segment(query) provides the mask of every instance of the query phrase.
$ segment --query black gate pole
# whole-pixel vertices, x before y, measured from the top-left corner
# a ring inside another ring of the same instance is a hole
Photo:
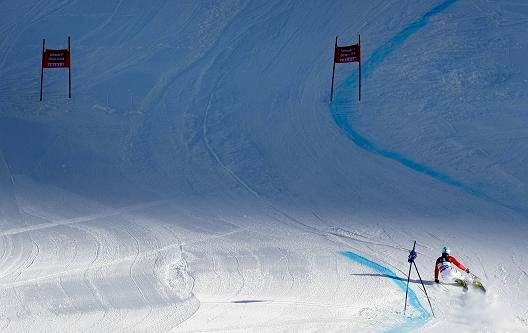
[[[359,54],[359,101],[361,101],[361,44],[360,35],[358,35]]]
[[[433,317],[435,317],[433,309],[428,295],[424,284],[417,267],[415,262],[413,260],[413,263],[419,278],[425,293],[432,313]]]
[[[338,38],[338,36],[336,36],[334,52],[333,65],[332,79],[331,92],[331,96],[330,101],[332,101],[333,97],[334,78],[335,74],[335,54],[337,46]]]
[[[69,65],[69,69],[68,67],[69,73],[69,98],[71,98],[71,45],[70,36],[68,36],[68,49]]]
[[[40,89],[40,101],[42,101],[43,97],[43,80],[44,66],[44,62],[45,44],[45,39],[43,39],[42,50],[42,55],[41,68],[41,72]]]
[[[410,280],[410,275],[412,267],[413,261],[412,259],[411,261],[409,256],[409,265],[410,263],[409,269],[407,283],[405,299],[404,314],[405,316],[407,303],[409,284]],[[413,250],[410,252],[412,253],[415,251],[416,241],[414,241]]]

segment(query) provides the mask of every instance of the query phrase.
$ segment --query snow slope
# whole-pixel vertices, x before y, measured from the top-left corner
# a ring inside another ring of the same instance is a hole
[[[0,327],[6,331],[300,331],[497,331],[522,332],[528,328],[527,258],[527,187],[525,130],[528,73],[526,67],[528,5],[519,0],[489,1],[323,1],[100,1],[82,2],[29,0],[23,3],[2,3],[0,27]],[[445,244],[484,281],[490,291],[485,295],[431,282],[434,261]],[[66,72],[46,71],[44,102],[39,102],[39,56],[43,36],[49,48],[65,47],[67,33],[72,35],[73,99],[67,100]],[[328,102],[334,35],[344,43],[354,43],[360,32],[363,40],[363,99],[357,104],[357,64],[337,65],[335,103]],[[418,240],[418,264],[436,314],[432,317],[416,276],[411,278],[410,308],[407,316],[402,315],[408,248]]]

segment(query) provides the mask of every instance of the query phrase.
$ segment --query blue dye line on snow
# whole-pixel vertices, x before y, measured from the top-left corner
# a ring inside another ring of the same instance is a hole
[[[427,310],[423,307],[414,291],[409,287],[408,298],[408,305],[418,310],[418,316],[407,317],[407,320],[402,324],[385,331],[392,333],[408,332],[410,330],[418,328],[424,325],[431,317]],[[394,277],[395,278],[390,280],[399,287],[404,294],[406,290],[406,282],[400,280],[394,272],[387,268],[379,264],[359,255],[349,251],[345,251],[340,254],[357,263],[367,267],[383,275]]]
[[[356,87],[356,75],[354,72],[345,82],[336,88],[336,101],[331,108],[332,117],[336,123],[357,146],[369,152],[394,160],[411,169],[434,178],[451,186],[457,187],[466,192],[478,197],[489,199],[482,191],[469,187],[462,182],[452,178],[445,174],[410,159],[399,153],[380,148],[354,130],[347,118],[347,112],[339,112],[340,103],[347,102],[341,95],[352,90]],[[403,44],[406,40],[426,25],[432,17],[444,11],[458,0],[446,0],[422,16],[417,21],[413,22],[382,46],[374,51],[370,57],[364,64],[364,78],[368,78],[378,65],[397,48]],[[409,306],[417,309],[419,315],[409,318],[401,325],[391,328],[387,332],[397,333],[404,332],[421,327],[431,318],[427,310],[423,307],[414,291],[409,288],[408,301]],[[397,277],[391,270],[366,258],[349,251],[340,253],[355,262],[368,267],[382,274]],[[392,280],[404,293],[406,289],[406,283],[397,279]]]
[[[347,92],[353,91],[356,86],[357,74],[353,73],[351,76],[336,88],[336,98],[331,107],[331,113],[335,122],[356,145],[369,152],[394,160],[415,171],[429,176],[446,184],[460,189],[476,197],[490,201],[510,209],[517,211],[516,208],[504,203],[490,197],[482,191],[471,187],[464,183],[426,165],[412,160],[397,152],[384,149],[376,145],[360,134],[353,128],[347,118],[350,111],[346,111],[342,110],[342,104],[349,105],[354,105],[345,98]],[[446,0],[432,9],[417,20],[411,23],[399,33],[373,52],[372,54],[363,65],[363,75],[365,79],[396,49],[401,46],[404,42],[428,24],[430,19],[444,11],[459,0]]]
[[[376,67],[388,56],[396,49],[400,46],[409,38],[428,24],[430,19],[435,16],[446,10],[458,0],[447,0],[432,9],[417,20],[410,24],[395,36],[379,48],[375,50],[364,65],[363,75],[366,79]]]

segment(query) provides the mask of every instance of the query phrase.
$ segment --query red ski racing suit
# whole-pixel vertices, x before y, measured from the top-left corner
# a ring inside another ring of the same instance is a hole
[[[444,272],[444,271],[452,269],[452,264],[454,265],[463,271],[469,272],[468,271],[468,269],[458,261],[455,257],[448,255],[447,256],[443,256],[439,257],[436,261],[434,273],[435,277],[435,281],[438,281],[439,272]]]

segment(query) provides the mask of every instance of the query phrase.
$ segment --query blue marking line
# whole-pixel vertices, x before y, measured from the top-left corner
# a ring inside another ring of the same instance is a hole
[[[447,0],[432,9],[417,20],[413,22],[383,45],[374,51],[370,57],[364,65],[364,69],[363,74],[366,79],[376,67],[388,56],[396,49],[400,46],[409,38],[428,24],[430,19],[435,16],[446,10],[458,0]]]
[[[456,187],[474,196],[486,199],[490,199],[485,193],[478,189],[474,189],[460,181],[423,164],[414,161],[397,152],[384,149],[379,147],[357,132],[352,126],[348,120],[349,111],[342,112],[342,104],[354,105],[348,102],[346,96],[346,92],[353,90],[356,86],[356,73],[354,73],[346,80],[336,88],[336,103],[332,104],[331,113],[335,122],[356,145],[367,151],[396,161],[413,170],[431,177],[451,186]],[[458,0],[447,0],[426,13],[420,18],[417,21],[413,22],[379,48],[375,50],[365,63],[363,73],[365,79],[368,78],[378,65],[382,63],[391,53],[405,42],[414,34],[427,25],[430,19],[448,8]]]
[[[431,177],[451,186],[456,187],[472,195],[498,203],[505,207],[512,208],[489,197],[481,191],[473,188],[445,174],[427,166],[414,161],[397,152],[386,150],[377,146],[354,130],[347,118],[350,111],[340,112],[341,104],[354,105],[347,101],[345,92],[353,90],[356,85],[356,74],[354,73],[336,88],[336,102],[331,107],[331,114],[336,123],[357,146],[369,152],[394,160],[411,169]],[[368,78],[379,64],[410,37],[428,24],[430,19],[444,11],[458,0],[446,0],[426,13],[416,21],[410,24],[386,43],[374,51],[364,65],[364,77]],[[418,316],[410,317],[401,325],[391,328],[387,332],[397,333],[404,332],[423,326],[431,317],[427,311],[421,304],[414,291],[409,289],[408,304],[418,310]],[[406,291],[406,283],[398,279],[395,273],[385,267],[366,258],[349,251],[341,252],[341,254],[353,261],[385,275],[395,277],[392,281],[404,292]]]
[[[522,214],[527,213],[520,209],[498,200],[491,197],[481,190],[470,186],[461,181],[451,177],[424,164],[415,161],[397,152],[384,149],[378,146],[357,132],[352,126],[348,119],[351,112],[350,109],[354,104],[347,99],[347,93],[355,89],[357,82],[356,73],[354,73],[336,88],[336,94],[335,102],[331,106],[331,113],[333,118],[336,123],[353,142],[359,147],[367,151],[398,162],[411,170],[424,174],[448,185],[459,189],[475,197],[494,203]],[[364,64],[363,75],[365,79],[369,77],[374,70],[395,50],[410,38],[414,34],[419,31],[429,23],[430,19],[444,11],[459,0],[446,0],[432,9],[417,20],[411,23],[395,36],[373,52],[372,54]],[[344,110],[344,105],[348,106],[348,110]]]
[[[408,305],[418,310],[418,315],[413,317],[407,317],[407,320],[402,324],[385,331],[393,333],[407,332],[410,330],[418,328],[424,325],[431,317],[426,309],[423,307],[414,291],[409,287],[408,298]],[[379,273],[389,277],[395,277],[390,280],[399,287],[404,294],[406,290],[406,282],[399,279],[395,273],[388,268],[350,251],[345,251],[340,253],[341,254],[351,260],[359,264],[367,267]]]
[[[483,191],[473,187],[442,172],[436,170],[424,164],[414,161],[400,153],[384,149],[378,146],[357,132],[352,126],[348,119],[351,112],[350,110],[355,103],[351,102],[347,97],[349,92],[355,89],[357,84],[357,73],[352,73],[347,79],[336,88],[335,99],[336,102],[331,105],[330,111],[335,122],[342,129],[349,139],[359,147],[367,151],[398,162],[404,166],[412,170],[429,176],[443,183],[461,190],[473,196],[490,202],[506,208],[523,215],[528,214],[527,209],[521,209],[504,202],[491,197]],[[459,0],[446,0],[432,9],[417,20],[411,23],[391,39],[374,51],[363,65],[363,75],[366,80],[377,67],[394,51],[410,38],[410,37],[423,28],[429,23],[430,19],[446,10]],[[344,110],[343,105],[348,106],[348,110]]]

